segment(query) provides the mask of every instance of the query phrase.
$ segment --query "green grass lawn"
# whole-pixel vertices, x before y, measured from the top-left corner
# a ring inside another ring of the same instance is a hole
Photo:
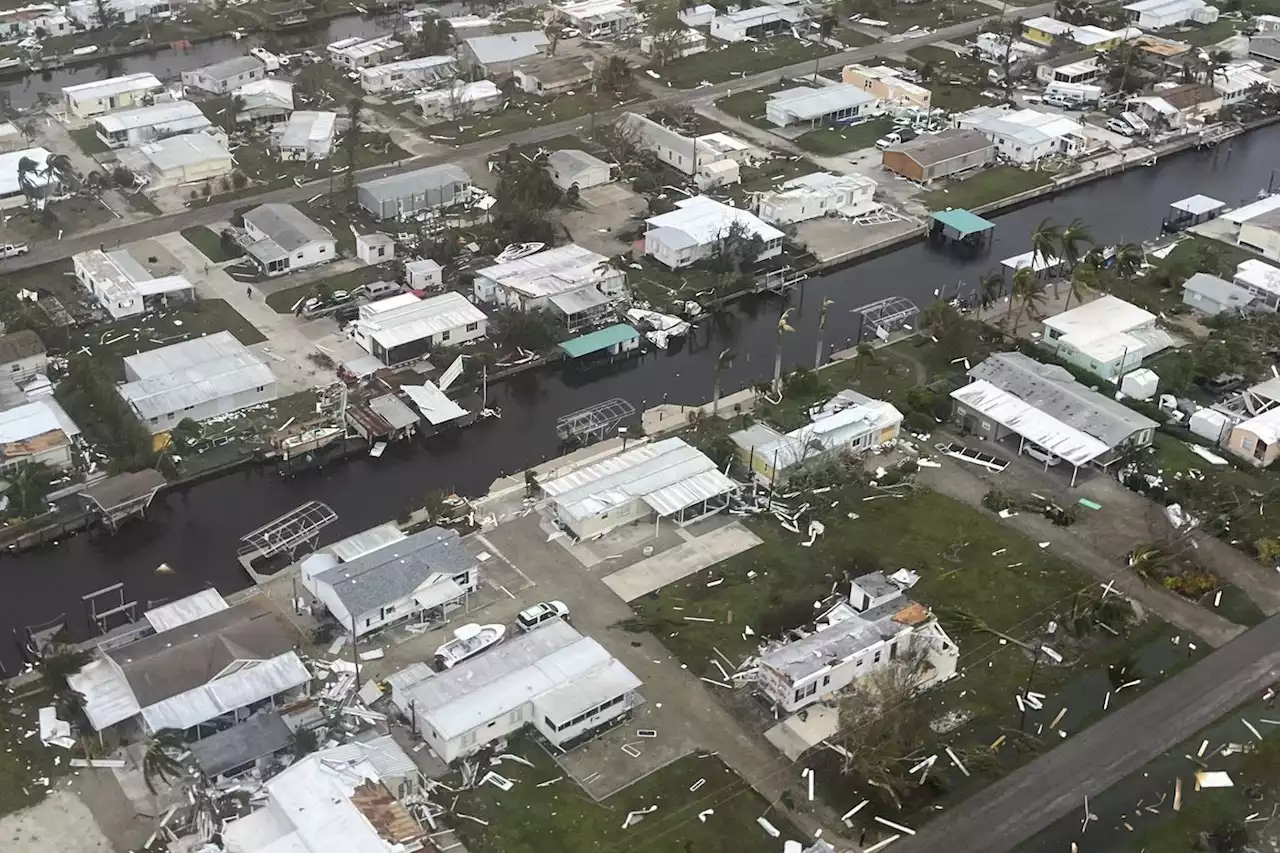
[[[839,26],[833,32],[831,38],[841,43],[846,50],[878,43],[878,39],[872,36],[855,29],[851,26]]]
[[[211,262],[218,263],[233,260],[236,256],[227,250],[220,235],[205,226],[194,226],[182,230],[181,235],[189,242],[201,251]]]
[[[831,52],[827,49],[809,42],[801,42],[786,34],[759,44],[747,42],[730,43],[721,48],[677,60],[654,70],[661,76],[661,80],[678,88],[694,88],[704,81],[715,83],[808,61]]]
[[[865,13],[868,18],[888,21],[888,25],[883,29],[894,34],[901,33],[913,27],[926,27],[934,29],[998,14],[998,10],[975,0],[958,0],[954,2],[941,2],[937,0],[927,0],[921,3],[907,4],[897,3],[880,5],[874,13]]]
[[[66,759],[72,754],[57,747],[46,747],[41,744],[38,735],[23,737],[26,733],[39,728],[35,703],[6,699],[0,702],[0,817],[37,803],[44,798],[49,788],[37,782],[40,777],[47,777],[54,781],[67,769]],[[52,763],[55,757],[61,757],[61,764],[56,766]]]
[[[93,124],[69,132],[76,143],[85,154],[91,157],[102,154],[110,153],[112,149],[97,136]]]
[[[1238,22],[1230,19],[1221,19],[1215,23],[1201,26],[1194,26],[1184,29],[1161,31],[1160,35],[1190,44],[1197,47],[1204,47],[1216,44],[1233,36],[1237,32]]]
[[[991,66],[967,56],[958,55],[953,51],[937,46],[929,45],[912,49],[907,55],[915,69],[921,72],[923,84],[932,90],[931,106],[952,111],[961,111],[989,103],[981,93],[988,87],[987,72]]]
[[[795,143],[806,150],[818,155],[827,156],[837,156],[874,146],[876,141],[892,130],[892,120],[882,118],[870,120],[857,125],[842,127],[825,127],[809,131],[794,139]]]
[[[392,278],[393,274],[386,266],[362,266],[350,271],[307,283],[298,285],[271,293],[266,298],[266,303],[278,313],[291,313],[297,300],[313,296],[322,291],[332,292],[340,290],[347,290],[379,280]]]
[[[997,166],[943,188],[922,193],[918,198],[932,210],[952,208],[975,209],[1050,183],[1053,176],[1046,172],[1024,170],[1010,166]]]
[[[267,338],[223,299],[200,299],[192,303],[179,306],[153,315],[144,322],[136,317],[125,318],[113,323],[72,331],[67,352],[74,353],[87,346],[95,360],[106,363],[119,380],[124,381],[123,357],[222,331],[229,331],[243,344],[250,345],[263,342]]]
[[[433,136],[445,137],[459,144],[524,130],[542,125],[590,116],[594,113],[614,108],[620,99],[612,94],[593,95],[588,84],[574,94],[562,94],[552,98],[518,97],[504,110],[486,115],[471,116],[460,122],[445,122],[425,127],[424,132]]]
[[[540,853],[552,849],[565,853],[602,853],[606,851],[638,850],[652,842],[652,850],[749,853],[777,853],[783,840],[805,840],[784,816],[772,812],[767,803],[716,757],[709,755],[689,755],[647,776],[598,804],[593,800],[537,745],[527,738],[517,738],[508,750],[533,762],[534,768],[505,762],[499,772],[516,783],[508,792],[486,784],[461,793],[452,811],[488,821],[487,827],[462,818],[450,822],[471,853]],[[657,810],[629,829],[621,828],[629,812],[657,805]],[[763,815],[783,833],[780,839],[770,838],[755,821]],[[715,809],[704,823],[696,816],[707,809]],[[537,783],[564,777],[542,788]],[[705,780],[695,793],[689,790],[700,780]]]
[[[776,126],[765,117],[766,105],[771,94],[791,86],[781,84],[777,84],[760,90],[747,90],[722,98],[716,102],[716,106],[724,112],[758,127],[768,130],[776,129]]]

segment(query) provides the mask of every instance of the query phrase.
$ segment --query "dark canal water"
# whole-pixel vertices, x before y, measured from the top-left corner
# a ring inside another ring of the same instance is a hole
[[[724,327],[615,373],[582,383],[546,371],[523,374],[490,390],[491,405],[501,406],[504,417],[477,425],[435,446],[397,447],[378,460],[361,459],[291,481],[259,469],[232,475],[159,498],[147,522],[129,526],[113,539],[81,535],[42,550],[0,560],[6,594],[0,600],[0,629],[44,622],[65,612],[74,631],[85,629],[80,595],[122,581],[128,596],[142,603],[184,595],[211,583],[226,593],[245,587],[249,581],[235,559],[238,537],[307,500],[326,501],[340,516],[326,534],[325,542],[389,520],[436,488],[476,496],[496,478],[556,455],[555,417],[610,398],[624,397],[639,409],[664,401],[694,405],[709,399],[713,359],[720,350],[731,345],[739,356],[725,377],[724,388],[735,389],[771,376],[778,301],[742,305]],[[1168,203],[1200,191],[1236,205],[1255,196],[1280,164],[1280,125],[1244,136],[1215,151],[1184,154],[998,217],[993,250],[984,258],[964,263],[917,244],[811,281],[791,300],[799,306],[786,347],[786,364],[812,364],[819,306],[825,297],[834,300],[825,333],[829,344],[840,345],[858,329],[856,307],[887,295],[903,295],[925,305],[936,290],[968,292],[999,259],[1029,250],[1029,234],[1046,216],[1062,224],[1078,216],[1089,223],[1096,238],[1107,243],[1148,239],[1157,234]],[[0,656],[12,667],[14,647],[0,642]],[[174,574],[154,575],[161,562],[172,566]]]

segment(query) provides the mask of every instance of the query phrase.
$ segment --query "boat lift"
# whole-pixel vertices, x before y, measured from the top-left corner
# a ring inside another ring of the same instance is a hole
[[[237,559],[253,575],[252,564],[259,559],[267,559],[286,553],[292,561],[300,549],[314,544],[323,529],[337,520],[338,516],[328,505],[318,501],[309,501],[240,538]]]
[[[601,440],[609,436],[619,424],[636,413],[635,407],[623,398],[614,398],[558,418],[556,424],[557,435],[564,443],[575,442],[588,443]]]

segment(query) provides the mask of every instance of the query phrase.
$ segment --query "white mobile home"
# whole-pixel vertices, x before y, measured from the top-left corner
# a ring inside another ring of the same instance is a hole
[[[185,277],[177,275],[156,278],[124,249],[117,249],[109,252],[94,250],[78,253],[72,257],[74,274],[79,282],[92,293],[99,303],[115,319],[135,316],[170,304],[194,299],[194,287]]]
[[[602,460],[576,466],[568,473],[540,484],[541,491],[549,498],[555,520],[580,540],[601,535],[622,525],[671,519],[680,527],[724,510],[738,488],[709,457],[679,438],[669,438],[637,446]]]
[[[269,367],[228,332],[224,331],[130,356],[124,359],[126,382],[117,389],[151,434],[166,432],[185,419],[200,421],[275,400],[279,395],[277,380]]]
[[[360,346],[388,366],[403,364],[418,360],[433,351],[459,346],[484,337],[487,333],[488,316],[460,294],[451,292],[420,300],[408,301],[405,297],[414,294],[403,294],[381,302],[397,300],[395,308],[365,314],[364,308],[374,309],[381,303],[377,302],[361,307],[361,316],[352,325],[349,332]]]
[[[550,7],[547,18],[556,18],[581,31],[583,35],[589,38],[600,38],[621,35],[636,27],[639,20],[636,10],[632,5],[624,0],[576,0],[578,1]]]
[[[677,210],[647,219],[643,251],[671,269],[679,269],[711,256],[734,227],[741,227],[746,233],[760,238],[762,246],[757,262],[778,256],[782,251],[783,233],[747,211],[726,205],[703,195],[676,201]]]
[[[182,84],[214,94],[227,94],[233,90],[248,83],[265,78],[266,74],[266,65],[255,57],[246,55],[181,73]]]
[[[575,186],[580,190],[612,182],[612,170],[610,164],[584,151],[576,149],[560,149],[547,156],[547,167],[556,185],[566,191]]]
[[[731,42],[745,41],[749,39],[765,39],[780,32],[790,30],[793,25],[804,19],[805,13],[799,6],[789,7],[779,4],[744,8],[734,12],[716,15],[711,21],[710,34],[713,38]]]
[[[449,56],[429,56],[399,61],[359,69],[361,88],[367,93],[410,90],[452,79],[456,73],[455,59]]]
[[[164,19],[172,17],[172,4],[167,0],[104,0],[105,6],[118,15],[121,23],[128,24],[141,20],[154,19]],[[80,27],[87,29],[98,29],[102,27],[99,9],[99,0],[71,0],[66,7],[67,15]]]
[[[1155,315],[1114,296],[1104,296],[1044,320],[1045,331],[1042,344],[1062,359],[1108,380],[1113,380],[1138,367],[1147,359],[1179,343],[1173,335],[1158,326]]]
[[[295,111],[279,133],[277,145],[282,161],[326,160],[332,152],[336,133],[337,113],[322,111]]]
[[[243,217],[245,235],[240,244],[267,275],[279,275],[331,261],[336,258],[336,242],[331,232],[288,204],[268,203],[246,212]]]
[[[358,36],[341,40],[328,45],[326,51],[330,62],[339,67],[349,70],[357,70],[389,63],[405,53],[405,45],[391,36],[381,36],[370,39],[364,39]]]
[[[555,302],[586,293],[594,294],[601,303],[622,304],[628,297],[625,273],[609,266],[607,257],[575,244],[571,244],[484,268],[476,272],[473,287],[476,301],[523,311],[555,310]]]
[[[160,139],[210,129],[213,125],[197,104],[190,101],[180,100],[113,112],[100,116],[94,122],[95,134],[103,143],[112,148],[135,146]]]
[[[442,164],[360,183],[357,188],[357,200],[361,207],[379,219],[411,216],[420,212],[449,207],[464,202],[470,193],[471,179],[462,168],[454,164]]]
[[[554,620],[437,675],[420,669],[391,676],[395,707],[414,720],[417,732],[440,759],[450,763],[530,725],[555,746],[563,748],[626,715],[642,701],[637,692],[642,682],[592,638],[584,637],[563,620]]]
[[[144,99],[161,91],[164,87],[156,76],[150,73],[138,73],[108,79],[79,84],[62,88],[63,102],[70,116],[85,119],[115,110],[144,105]]]
[[[122,162],[150,175],[156,180],[169,184],[188,184],[211,180],[228,175],[234,170],[234,160],[221,140],[226,138],[221,133],[195,132],[151,141],[126,151],[121,156]]]
[[[300,564],[302,584],[348,632],[360,637],[395,624],[410,622],[438,622],[465,605],[467,596],[477,588],[479,561],[463,547],[458,532],[434,526],[408,537],[393,525],[385,525],[348,538],[307,557]]]
[[[420,92],[414,96],[414,102],[425,119],[433,120],[462,121],[469,116],[491,112],[501,106],[504,98],[503,93],[491,80],[471,82],[454,81],[442,89],[434,89]]]
[[[841,83],[812,88],[804,86],[790,88],[770,95],[766,105],[766,116],[770,122],[779,127],[798,125],[816,126],[848,123],[878,110],[879,101],[875,96],[861,88],[850,84]]]
[[[906,587],[877,571],[854,579],[849,599],[835,606],[817,621],[817,631],[799,640],[779,642],[760,656],[755,680],[758,688],[779,712],[789,714],[830,698],[836,693],[914,653],[924,654],[926,664],[917,688],[926,689],[955,675],[960,649],[926,608],[901,594]]]
[[[880,209],[881,205],[873,201],[877,185],[873,179],[860,175],[837,175],[825,172],[818,172],[789,180],[779,185],[777,189],[760,194],[756,199],[757,213],[762,220],[779,225],[785,225],[825,216],[857,217]]]
[[[60,471],[73,467],[72,436],[80,434],[51,396],[46,400],[39,400],[14,407],[0,413],[0,472],[28,463],[44,464]]]

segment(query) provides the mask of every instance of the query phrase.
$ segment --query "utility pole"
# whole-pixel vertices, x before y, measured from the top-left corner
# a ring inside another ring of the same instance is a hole
[[[353,614],[351,617],[351,636],[352,662],[355,668],[355,689],[358,694],[361,687],[361,681],[359,667],[358,644],[358,640],[356,616]]]

